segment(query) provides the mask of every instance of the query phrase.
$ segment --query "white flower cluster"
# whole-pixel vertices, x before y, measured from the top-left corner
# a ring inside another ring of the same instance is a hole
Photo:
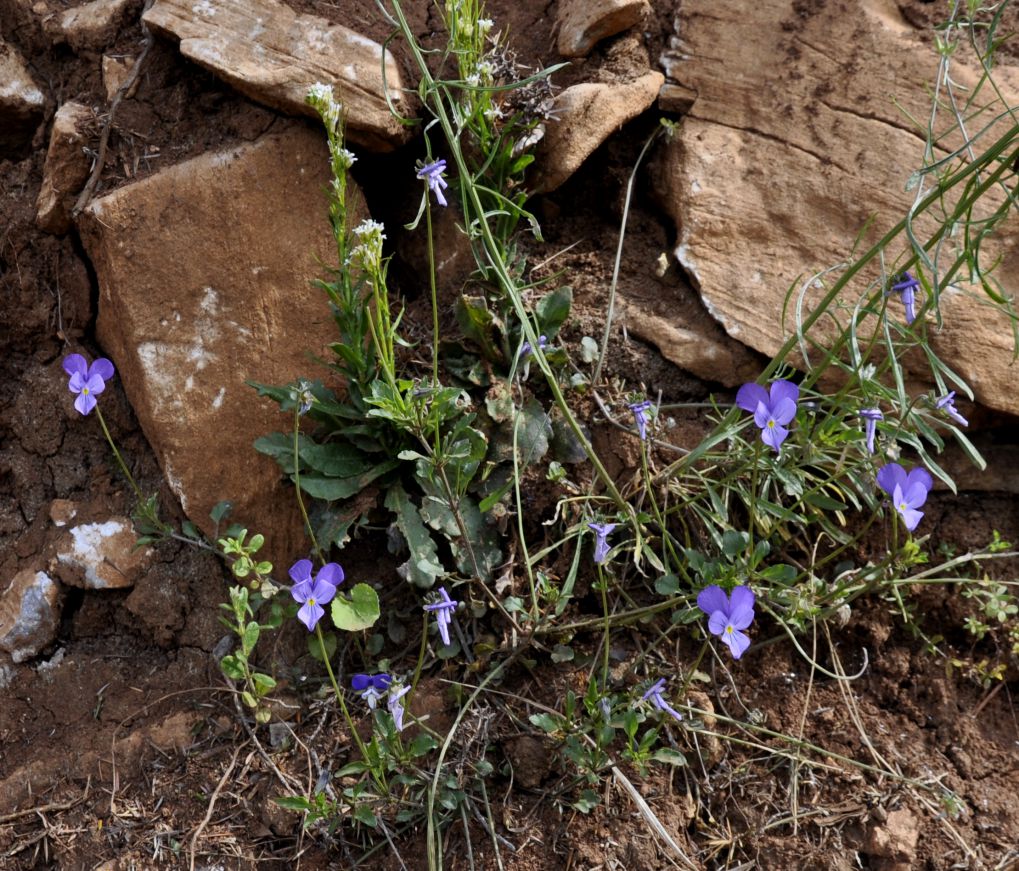
[[[342,106],[335,99],[331,85],[318,82],[310,86],[306,101],[316,109],[327,127],[331,129],[337,129],[342,121]]]
[[[382,254],[382,243],[386,238],[383,223],[370,219],[366,219],[353,229],[353,233],[361,241],[351,252],[352,256],[360,261],[362,268],[369,272],[377,270],[381,264]]]

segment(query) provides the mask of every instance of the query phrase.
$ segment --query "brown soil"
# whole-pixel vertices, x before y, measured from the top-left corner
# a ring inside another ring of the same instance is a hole
[[[347,868],[359,863],[366,849],[345,828],[300,830],[299,818],[273,805],[276,795],[311,790],[322,769],[337,768],[349,759],[350,742],[334,707],[319,698],[320,669],[304,655],[302,635],[292,626],[259,653],[282,680],[278,709],[293,733],[250,732],[214,660],[225,634],[217,619],[228,578],[217,560],[182,546],[165,546],[147,576],[131,591],[71,593],[56,645],[22,666],[0,657],[0,869],[259,868]],[[757,728],[714,724],[730,741],[675,732],[691,766],[646,777],[624,770],[682,849],[702,867],[819,868],[1006,868],[1019,863],[1019,730],[1012,698],[1016,671],[985,687],[975,677],[979,660],[1008,661],[989,641],[975,646],[961,630],[967,606],[950,586],[919,596],[920,625],[928,637],[943,636],[936,654],[904,628],[887,601],[864,600],[830,646],[819,637],[817,658],[827,669],[866,670],[858,680],[840,683],[812,670],[783,637],[738,664],[713,663],[698,705]],[[60,497],[115,514],[129,511],[131,501],[94,419],[75,416],[59,367],[70,343],[98,353],[93,334],[97,288],[77,238],[46,236],[33,226],[48,126],[43,124],[24,159],[0,161],[0,356],[0,579],[32,564],[50,542],[49,506]],[[504,867],[516,869],[662,868],[671,861],[618,782],[599,789],[603,804],[587,816],[568,807],[578,793],[573,769],[528,722],[526,700],[556,708],[567,688],[583,693],[585,670],[543,662],[532,671],[520,665],[504,678],[499,695],[460,726],[462,758],[487,758],[497,769],[487,787]],[[272,126],[276,117],[181,59],[172,45],[157,40],[137,94],[120,108],[100,192],[222,143],[253,139]],[[565,339],[600,334],[626,178],[654,119],[639,119],[612,138],[563,189],[532,204],[543,220],[550,252],[581,241],[558,261],[575,289],[576,310]],[[104,121],[98,54],[52,49],[28,3],[0,3],[0,32],[27,57],[54,106],[73,98],[97,107],[93,146]],[[934,539],[965,548],[986,544],[993,528],[1019,541],[1019,505],[1008,495],[937,496],[927,516]],[[607,374],[673,402],[703,398],[710,389],[632,338],[612,345]],[[675,4],[657,0],[644,42],[629,36],[611,42],[555,78],[560,85],[647,64],[667,39]],[[107,422],[144,489],[159,491],[165,517],[177,511],[116,380],[103,398]],[[556,62],[549,6],[490,0],[487,13],[509,30],[522,59],[533,65]],[[643,271],[673,240],[649,190],[639,189],[622,270]],[[444,832],[447,868],[497,868],[492,836],[479,817],[457,821]],[[366,35],[383,41],[389,32],[368,0],[299,0],[294,6],[341,21],[358,21]],[[399,830],[359,867],[423,868],[423,830]],[[415,707],[440,725],[456,713],[446,680],[476,680],[451,666],[427,679]],[[342,554],[347,575],[396,576],[379,535],[358,540]],[[919,835],[916,857],[906,867],[874,845],[889,818]],[[396,584],[385,608],[407,617],[407,638],[385,650],[390,657],[412,656],[420,639],[412,602]],[[638,683],[626,666],[650,641],[637,633],[620,633],[612,653],[620,689]],[[386,160],[365,160],[361,182],[373,207],[384,213]],[[110,38],[108,51],[135,53],[142,39],[135,2],[128,24]],[[690,665],[697,646],[655,652],[662,674]],[[624,473],[639,456],[613,435],[614,467]],[[824,749],[818,754],[773,737],[777,731]],[[425,38],[437,25],[420,13],[416,24]],[[901,4],[923,19],[924,4]],[[764,641],[774,628],[764,620],[758,631]],[[597,641],[578,635],[577,651]],[[536,514],[550,509],[536,493]],[[697,430],[680,418],[677,433]],[[938,802],[950,789],[959,803]]]

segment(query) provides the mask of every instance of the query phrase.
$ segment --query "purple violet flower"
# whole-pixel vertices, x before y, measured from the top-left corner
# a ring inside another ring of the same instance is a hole
[[[678,721],[682,721],[683,717],[680,713],[670,706],[663,696],[663,692],[666,682],[665,678],[661,678],[650,687],[642,696],[642,701],[650,701],[653,706],[657,709],[666,712]]]
[[[312,562],[306,559],[296,561],[289,571],[290,578],[295,582],[291,590],[292,597],[302,605],[297,616],[312,632],[325,612],[321,606],[332,600],[338,586],[345,580],[342,568],[337,563],[328,563],[321,568],[313,580],[312,575]]]
[[[916,319],[915,303],[916,301],[916,291],[920,286],[919,281],[908,272],[904,272],[899,276],[899,280],[891,286],[891,292],[899,293],[905,309],[905,315],[907,323],[911,325]]]
[[[888,463],[877,471],[877,484],[891,497],[893,506],[899,513],[908,531],[912,532],[925,514],[918,509],[924,504],[933,485],[933,480],[929,472],[920,466],[908,472],[898,463]]]
[[[358,673],[353,675],[351,682],[353,690],[365,700],[371,710],[375,709],[379,700],[385,696],[392,681],[390,674],[380,673],[376,675],[370,675]]]
[[[421,166],[416,175],[418,179],[425,180],[429,189],[434,195],[438,204],[444,207],[448,205],[442,191],[447,188],[448,184],[443,176],[446,168],[446,162],[444,158],[438,160]]]
[[[588,526],[596,535],[595,549],[593,557],[595,563],[600,564],[604,562],[607,557],[610,547],[607,540],[608,535],[616,528],[617,523],[604,523],[604,524],[589,522]]]
[[[741,409],[753,413],[756,425],[761,429],[762,441],[777,452],[788,435],[789,431],[786,427],[796,417],[799,389],[797,385],[787,380],[777,380],[771,383],[769,392],[760,385],[752,382],[742,385],[737,394],[735,404]]]
[[[954,403],[954,398],[957,391],[951,391],[936,401],[936,408],[944,411],[951,419],[963,426],[968,426],[968,421],[957,410]]]
[[[877,421],[885,419],[883,413],[877,408],[869,408],[859,410],[859,416],[865,420],[865,432],[867,449],[870,454],[874,453],[876,426]]]
[[[650,420],[649,409],[653,406],[650,401],[645,400],[627,405],[628,409],[633,413],[638,431],[639,438],[644,442],[647,438],[647,426]]]
[[[441,586],[438,591],[442,598],[440,601],[424,605],[424,610],[434,612],[440,636],[444,645],[449,647],[450,643],[449,626],[451,622],[451,614],[456,608],[459,602],[450,598],[445,588]]]
[[[697,605],[709,618],[709,631],[718,637],[729,647],[734,659],[739,659],[751,644],[750,639],[742,630],[748,628],[754,619],[755,595],[749,587],[742,585],[736,586],[729,597],[719,585],[711,585],[702,590],[697,597]]]
[[[532,344],[526,340],[521,347],[519,354],[520,359],[525,359],[533,354]],[[547,335],[539,335],[538,346],[540,350],[545,351],[547,344]]]
[[[404,727],[403,720],[405,713],[405,709],[401,699],[410,691],[410,686],[402,686],[394,683],[389,689],[387,702],[389,710],[393,718],[395,727],[398,732],[402,732]]]
[[[98,405],[95,397],[105,390],[105,382],[114,376],[115,370],[111,361],[105,358],[98,358],[89,365],[83,356],[75,353],[63,358],[63,369],[70,376],[68,386],[69,391],[78,395],[74,402],[75,409],[82,415],[87,415]]]

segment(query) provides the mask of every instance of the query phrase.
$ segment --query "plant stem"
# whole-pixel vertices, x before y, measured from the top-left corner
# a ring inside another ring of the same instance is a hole
[[[102,413],[100,406],[96,404],[95,409],[103,432],[112,450],[118,464],[121,470],[127,479],[139,502],[143,501],[143,496],[138,485],[131,474],[110,433]]]
[[[316,537],[305,506],[301,489],[300,476],[299,435],[300,407],[295,408],[294,422],[293,449],[295,492],[300,511],[309,537],[321,565],[325,565],[325,558]]]

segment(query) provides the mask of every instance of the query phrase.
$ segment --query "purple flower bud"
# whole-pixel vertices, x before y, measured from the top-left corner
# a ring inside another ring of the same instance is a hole
[[[877,421],[885,419],[883,413],[877,408],[869,408],[859,410],[859,416],[865,420],[865,430],[867,449],[870,454],[874,454],[874,447]]]
[[[667,713],[678,721],[683,721],[683,716],[668,704],[663,695],[666,680],[663,677],[653,684],[642,696],[641,701],[648,701],[657,709]]]
[[[434,612],[439,633],[444,645],[449,646],[451,642],[449,632],[449,626],[451,622],[451,615],[459,603],[451,599],[444,587],[440,587],[438,591],[442,598],[437,602],[424,605],[424,610]]]
[[[650,420],[649,411],[653,404],[649,401],[645,400],[634,403],[628,405],[629,410],[633,413],[638,431],[639,438],[644,442],[647,438],[647,426]]]
[[[417,179],[425,180],[429,189],[434,195],[438,204],[444,207],[448,204],[442,192],[449,186],[444,177],[446,166],[445,158],[421,166],[416,175]]]
[[[908,272],[904,272],[899,276],[899,280],[891,286],[891,292],[899,293],[905,309],[905,315],[907,323],[911,325],[916,319],[915,303],[916,301],[916,291],[920,286],[920,282]]]
[[[604,562],[607,557],[610,547],[607,540],[608,535],[616,528],[617,524],[613,523],[608,523],[602,524],[591,522],[587,526],[596,533],[595,549],[593,557],[595,563],[600,564]]]
[[[951,391],[936,402],[936,407],[944,412],[953,420],[963,426],[968,426],[968,421],[957,410],[954,403],[955,391]]]

